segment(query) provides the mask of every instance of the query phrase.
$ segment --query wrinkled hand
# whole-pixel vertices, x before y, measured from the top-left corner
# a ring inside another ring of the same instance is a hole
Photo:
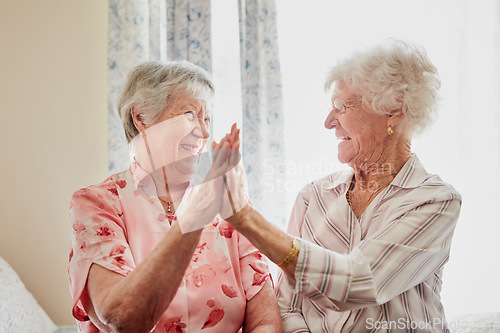
[[[220,213],[221,217],[227,220],[229,218],[236,214],[249,204],[250,204],[246,177],[242,163],[240,163],[226,173],[223,179],[225,187],[226,194],[223,199]]]
[[[239,136],[240,131],[234,123],[231,128],[231,132],[229,133],[218,143],[214,141],[212,144],[213,155],[212,162],[212,166],[210,171],[207,176],[206,180],[214,179],[221,176],[225,174],[237,165],[240,160],[239,145],[240,145]]]
[[[222,218],[226,219],[232,216],[249,204],[248,193],[248,188],[245,174],[243,164],[239,157],[239,147],[240,143],[239,136],[240,131],[234,124],[230,133],[225,137],[226,146],[230,147],[229,170],[222,176],[226,193],[223,199],[222,205],[220,213]]]
[[[208,224],[212,222],[218,213],[225,213],[220,215],[224,218],[233,215],[233,210],[227,209],[231,206],[228,193],[233,194],[233,207],[241,207],[242,197],[240,190],[236,190],[243,183],[236,178],[242,172],[236,172],[240,158],[239,149],[239,134],[240,130],[236,128],[236,123],[231,127],[231,132],[224,137],[219,143],[215,142],[212,145],[213,152],[212,165],[202,184],[197,186],[191,190],[196,192],[192,200],[182,202],[177,209],[178,222],[183,233],[189,232],[203,228]]]

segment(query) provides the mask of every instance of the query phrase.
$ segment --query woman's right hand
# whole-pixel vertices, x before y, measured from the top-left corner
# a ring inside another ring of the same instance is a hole
[[[221,212],[224,200],[228,200],[228,195],[225,188],[223,176],[237,165],[239,161],[239,141],[238,139],[239,131],[234,123],[230,133],[225,136],[219,143],[215,142],[212,144],[213,152],[212,166],[201,185],[196,186],[191,190],[195,192],[192,200],[186,201],[182,201],[176,211],[180,228],[183,234],[185,233],[204,228],[205,226],[213,221],[217,214]]]
[[[224,167],[220,168],[225,173],[222,175],[225,193],[223,195],[223,200],[220,212],[222,218],[227,219],[243,209],[243,208],[249,204],[248,192],[248,188],[244,169],[239,152],[240,144],[239,135],[240,131],[235,124],[231,127],[231,132],[227,134],[221,142],[222,146],[222,154],[226,154],[225,159],[223,162],[214,159],[214,164],[219,163],[224,163]]]
[[[240,145],[239,137],[240,129],[238,129],[236,123],[232,125],[230,133],[226,134],[224,138],[218,143],[216,141],[212,142],[212,148],[213,154],[212,163],[212,167],[207,177],[211,177],[211,179],[219,177],[225,174],[230,170],[236,166],[239,162],[241,158],[239,151],[239,143]]]

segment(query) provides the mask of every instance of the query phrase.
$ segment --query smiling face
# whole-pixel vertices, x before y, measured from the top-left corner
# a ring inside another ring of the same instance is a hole
[[[208,129],[210,122],[210,117],[207,107],[207,102],[189,94],[184,94],[175,100],[171,101],[158,120],[150,126],[146,126],[139,121],[139,117],[135,116],[134,122],[141,133],[134,142],[136,150],[136,160],[143,169],[150,173],[165,166],[168,176],[168,183],[182,183],[188,181],[196,169],[199,156],[205,147],[209,134]]]
[[[157,123],[167,122],[171,122],[173,126],[168,133],[164,132],[164,143],[172,146],[173,155],[172,157],[174,161],[182,161],[186,159],[190,159],[194,156],[198,156],[202,151],[209,136],[208,128],[210,124],[211,117],[207,109],[206,101],[198,99],[191,95],[185,95],[173,102],[163,113]]]
[[[335,134],[340,142],[338,146],[338,158],[341,163],[345,163],[354,168],[358,166],[375,163],[380,161],[387,143],[388,137],[387,132],[389,116],[376,114],[370,110],[365,110],[359,100],[361,96],[357,95],[348,88],[343,82],[339,82],[336,86],[331,98],[332,108],[325,121],[325,127],[328,129],[335,129]],[[340,110],[334,106],[340,107]]]

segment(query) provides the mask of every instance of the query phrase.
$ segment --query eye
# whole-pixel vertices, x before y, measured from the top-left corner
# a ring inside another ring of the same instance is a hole
[[[211,118],[209,117],[205,117],[205,119],[204,120],[206,125],[208,126],[211,122]]]
[[[196,115],[194,111],[186,111],[188,112],[183,113],[187,116],[189,120],[194,121],[196,117]]]
[[[341,112],[345,111],[344,102],[337,99],[335,99],[333,103],[333,107],[337,112]]]

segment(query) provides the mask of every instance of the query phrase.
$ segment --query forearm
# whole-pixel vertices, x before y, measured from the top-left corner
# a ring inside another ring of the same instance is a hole
[[[283,332],[283,327],[277,302],[274,291],[271,285],[270,279],[268,279],[260,291],[252,298],[248,301],[245,316],[245,322],[243,326],[243,333],[251,332],[255,333],[262,332],[266,333],[271,332]]]
[[[293,237],[274,226],[255,210],[248,205],[227,220],[229,222],[269,259],[279,265],[283,260],[291,252]],[[280,266],[287,275],[294,278],[295,267],[297,260],[296,255],[285,267]]]
[[[111,288],[100,303],[94,305],[99,320],[116,331],[123,332],[133,332],[148,331],[153,327],[170,304],[176,293],[185,273],[201,235],[201,230],[185,234],[181,233],[177,223],[174,223],[171,229],[149,256],[142,262],[127,277],[122,279]]]
[[[251,330],[244,330],[243,333],[269,333],[274,332],[278,333],[279,332],[283,332],[283,326],[276,323],[264,323],[256,327]]]

